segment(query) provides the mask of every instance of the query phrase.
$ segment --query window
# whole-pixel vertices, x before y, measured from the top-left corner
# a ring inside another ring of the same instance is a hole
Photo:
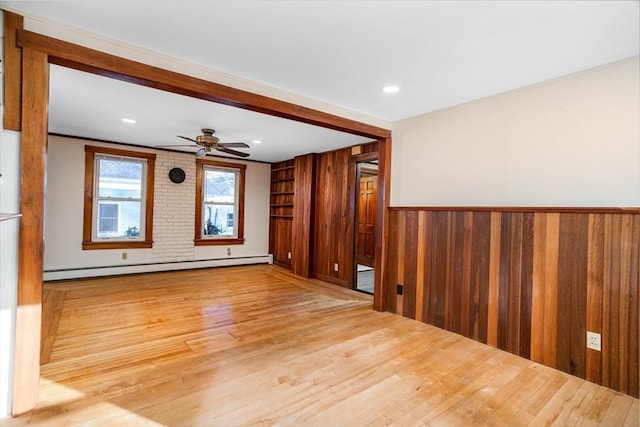
[[[151,154],[100,147],[85,146],[85,191],[83,237],[83,249],[152,248],[153,179],[155,155]]]
[[[222,162],[205,159],[196,159],[197,172],[196,177],[196,220],[195,245],[216,245],[239,244],[244,243],[244,184],[246,165]]]

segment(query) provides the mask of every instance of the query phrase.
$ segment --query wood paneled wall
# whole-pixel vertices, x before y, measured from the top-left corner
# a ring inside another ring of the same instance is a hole
[[[637,397],[639,393],[639,330],[638,291],[640,279],[640,210],[621,211],[600,209],[527,210],[419,208],[391,208],[388,277],[386,285],[388,310],[445,329]],[[601,333],[602,352],[586,349],[586,331]],[[397,284],[403,284],[403,295],[397,295]]]
[[[313,265],[312,272],[314,277],[347,287],[352,287],[354,278],[355,266],[355,224],[356,173],[355,160],[359,155],[377,152],[378,146],[377,142],[360,145],[357,149],[348,148],[317,154],[315,187],[316,201],[315,205],[314,226]],[[338,264],[338,271],[335,271],[335,264]]]
[[[316,195],[313,276],[343,286],[348,287],[352,279],[354,264],[354,231],[355,211],[351,201],[355,186],[355,181],[349,179],[353,176],[351,160],[351,150],[347,148],[326,153],[319,154],[317,158]],[[335,271],[335,264],[338,264],[338,271]]]
[[[312,231],[313,227],[313,216],[315,204],[315,178],[316,158],[316,154],[308,154],[303,156],[299,156],[294,159],[295,168],[294,199],[294,203],[292,227],[292,252],[291,269],[294,274],[304,277],[309,277],[311,273],[312,265],[311,255],[314,244]]]

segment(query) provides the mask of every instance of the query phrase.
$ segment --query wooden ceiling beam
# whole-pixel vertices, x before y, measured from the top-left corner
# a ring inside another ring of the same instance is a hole
[[[17,45],[46,53],[50,63],[169,92],[293,120],[374,139],[386,138],[390,137],[391,131],[381,128],[324,112],[205,80],[123,58],[25,30],[17,30]]]

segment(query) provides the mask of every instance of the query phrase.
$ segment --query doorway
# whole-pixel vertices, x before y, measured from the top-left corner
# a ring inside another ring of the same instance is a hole
[[[375,257],[376,227],[378,176],[378,159],[371,159],[363,161],[356,162],[356,209],[355,228],[356,232],[355,247],[355,261],[356,268],[354,284],[354,290],[374,295]]]
[[[380,157],[379,181],[378,226],[382,229],[376,235],[377,264],[381,266],[376,274],[379,291],[374,294],[373,308],[382,312],[385,308],[385,285],[381,279],[385,256],[385,244],[382,239],[386,232],[388,221],[385,208],[388,204],[391,134],[388,130],[286,102],[135,62],[24,30],[20,17],[12,21],[5,19],[5,33],[20,39],[19,44],[5,42],[5,59],[12,54],[12,59],[5,62],[5,79],[17,90],[9,92],[10,102],[5,102],[5,117],[11,117],[7,130],[21,131],[21,210],[23,214],[19,233],[17,307],[15,326],[16,346],[13,352],[20,363],[14,366],[13,414],[19,414],[35,408],[38,396],[43,256],[43,223],[46,173],[45,166],[47,140],[48,62],[114,78],[214,102],[221,103],[355,134],[378,140]]]

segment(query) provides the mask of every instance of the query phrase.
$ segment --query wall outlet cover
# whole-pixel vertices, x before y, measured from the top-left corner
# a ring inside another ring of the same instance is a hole
[[[593,332],[587,331],[587,348],[592,350],[601,351],[601,334]]]

